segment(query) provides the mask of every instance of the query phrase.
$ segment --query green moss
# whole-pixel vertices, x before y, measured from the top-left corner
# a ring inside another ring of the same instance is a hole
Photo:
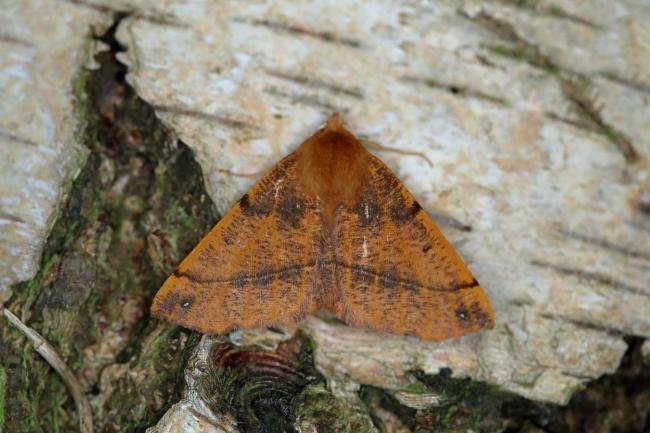
[[[582,391],[586,386],[586,384],[581,382],[582,383],[575,384],[574,386],[570,386],[565,388],[563,393],[564,397],[564,401],[569,402],[573,396],[578,395],[580,391]]]
[[[392,414],[410,431],[415,431],[418,426],[416,420],[417,410],[403,405],[390,393],[380,388],[369,386],[362,386],[359,394],[362,400],[370,410],[374,414],[378,408]],[[376,424],[381,426],[383,421],[376,419]]]
[[[393,414],[402,424],[412,431],[424,431],[434,433],[449,433],[461,431],[501,431],[504,423],[514,413],[532,413],[531,417],[538,416],[539,406],[513,394],[501,391],[497,387],[467,379],[452,378],[449,370],[444,370],[438,375],[427,375],[420,372],[412,373],[418,381],[405,390],[412,393],[432,394],[438,397],[435,406],[418,410],[404,406],[390,392],[374,387],[362,387],[361,394],[362,399],[373,411],[377,408]]]
[[[510,47],[502,46],[490,46],[490,51],[495,54],[500,56],[509,58],[520,59],[524,58],[524,52],[520,49]]]
[[[167,210],[164,217],[178,221],[178,225],[169,232],[170,238],[169,236],[170,245],[174,254],[180,255],[180,251],[184,247],[178,243],[182,240],[185,233],[196,228],[201,222],[186,212],[184,208],[178,205],[172,205]]]
[[[603,129],[607,137],[611,142],[616,143],[620,140],[620,135],[618,132],[611,128],[608,127]]]
[[[217,219],[215,208],[208,199],[196,207],[196,200],[205,195],[201,171],[190,150],[182,144],[171,146],[168,132],[159,123],[150,107],[136,97],[124,83],[114,78],[124,75],[111,53],[103,53],[99,59],[102,66],[98,71],[82,70],[74,84],[77,124],[76,138],[85,144],[78,173],[65,187],[67,198],[47,240],[36,276],[31,281],[15,286],[8,306],[58,349],[66,363],[76,372],[84,372],[85,385],[100,394],[98,400],[105,403],[95,408],[95,431],[141,431],[152,424],[180,395],[187,352],[196,341],[195,334],[149,319],[148,312],[151,298],[166,276]],[[76,431],[77,416],[71,403],[69,392],[52,369],[13,328],[4,325],[0,330],[0,363],[5,380],[1,410],[4,432]],[[98,169],[108,165],[115,175],[101,178]],[[160,240],[158,254],[152,254],[154,239]],[[106,381],[99,383],[100,374],[108,375]],[[175,240],[173,249],[168,241],[172,236]]]
[[[16,401],[11,403],[13,407],[11,411],[15,413],[17,408],[21,416],[19,419],[12,419],[15,423],[11,423],[7,426],[17,431],[31,431],[35,432],[42,431],[38,421],[39,413],[38,401],[43,393],[43,386],[40,384],[30,387],[31,382],[33,377],[41,373],[43,369],[43,365],[34,364],[33,359],[34,352],[30,350],[21,353],[19,374],[16,377],[16,382],[10,384],[9,391],[12,392],[16,391]]]
[[[416,377],[431,392],[440,396],[441,405],[419,413],[420,418],[431,424],[434,432],[450,432],[471,430],[476,431],[497,431],[504,418],[504,413],[510,407],[519,405],[523,408],[529,409],[533,406],[528,401],[513,394],[501,391],[498,387],[475,381],[468,378],[462,379],[452,378],[450,370],[444,370],[436,375],[426,375],[422,373],[416,373]]]
[[[89,140],[89,130],[88,125],[94,120],[89,101],[88,95],[86,91],[88,84],[92,77],[91,71],[84,67],[82,67],[73,83],[74,113],[74,117],[76,121],[75,138],[76,143],[88,144]],[[82,159],[79,164],[80,170],[85,164],[88,153],[87,148],[82,148]],[[72,181],[70,181],[65,191],[68,192],[72,185]]]
[[[411,393],[420,394],[426,394],[430,393],[430,389],[423,383],[419,381],[415,381],[409,385],[405,390]]]
[[[308,385],[296,399],[294,409],[296,418],[295,425],[299,432],[317,431],[321,433],[374,433],[379,431],[374,425],[366,407],[360,402],[353,402],[335,398],[326,388],[323,383]]]
[[[183,212],[180,216],[179,221],[179,223],[181,230],[185,232],[190,230],[196,227],[197,223],[198,222],[196,218]]]
[[[49,410],[41,415],[44,419],[45,417],[46,423],[40,422],[41,426],[46,425],[44,430],[48,432],[57,433],[63,430],[63,421],[61,418],[61,413],[65,404],[73,400],[61,379],[58,375],[48,375],[48,390],[54,390],[50,394],[54,400],[51,403]],[[72,419],[73,422],[78,423],[78,419],[77,414],[73,414]]]
[[[5,431],[4,426],[5,426],[6,408],[5,410],[6,402],[6,391],[8,386],[7,379],[6,369],[0,366],[0,431]]]

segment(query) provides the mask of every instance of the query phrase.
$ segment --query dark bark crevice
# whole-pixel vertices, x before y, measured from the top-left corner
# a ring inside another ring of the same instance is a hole
[[[99,38],[110,46],[110,51],[97,55],[100,68],[95,71],[83,71],[77,84],[77,112],[83,125],[78,135],[89,152],[81,171],[69,188],[68,197],[45,245],[39,272],[33,280],[16,286],[6,307],[23,318],[57,348],[86,388],[93,407],[96,432],[136,432],[150,426],[180,397],[185,359],[199,336],[179,327],[149,319],[149,306],[154,293],[180,260],[218,219],[217,211],[205,191],[201,170],[190,149],[179,141],[159,122],[150,106],[139,98],[125,80],[126,68],[116,61],[115,54],[122,49],[113,36],[124,14],[117,14],[114,25]],[[73,402],[60,378],[13,328],[4,325],[0,329],[0,374],[6,381],[3,431],[25,432],[76,431],[77,420]]]

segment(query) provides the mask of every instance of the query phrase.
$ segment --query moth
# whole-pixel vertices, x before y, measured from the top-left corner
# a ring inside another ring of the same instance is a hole
[[[488,299],[471,272],[411,194],[388,167],[365,149],[361,142],[346,129],[340,116],[335,112],[322,127],[263,176],[211,230],[171,274],[155,296],[151,309],[152,315],[204,333],[217,334],[235,329],[285,325],[299,323],[307,314],[326,309],[350,326],[398,334],[412,334],[423,340],[441,340],[493,327],[494,315]]]

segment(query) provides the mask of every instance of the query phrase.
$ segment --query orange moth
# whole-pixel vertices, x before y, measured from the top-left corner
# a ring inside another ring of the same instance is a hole
[[[265,174],[210,231],[167,279],[156,295],[151,310],[153,315],[205,333],[223,333],[233,329],[296,324],[308,314],[324,308],[349,325],[398,334],[412,334],[423,340],[441,340],[493,327],[494,317],[489,301],[476,280],[455,251],[410,193],[384,163],[366,151],[362,144],[345,128],[339,115],[334,113],[324,126]]]

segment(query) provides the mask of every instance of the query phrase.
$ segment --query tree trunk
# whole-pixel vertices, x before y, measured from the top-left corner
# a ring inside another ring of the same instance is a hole
[[[650,378],[641,368],[650,330],[650,125],[650,11],[642,2],[602,3],[538,1],[361,2],[189,3],[184,7],[140,2],[34,1],[4,4],[1,81],[7,95],[0,104],[1,199],[0,204],[0,302],[53,345],[78,377],[91,404],[96,432],[172,431],[401,431],[569,431],[589,408],[579,394],[568,410],[560,409],[585,383],[616,370],[627,349],[620,374],[593,384],[601,413],[625,414],[613,423],[642,432]],[[148,316],[152,296],[185,255],[261,174],[313,131],[333,111],[341,112],[350,128],[398,174],[468,264],[493,302],[497,324],[495,330],[439,343],[352,329],[327,317],[311,316],[294,329],[236,332],[209,338]],[[3,318],[0,338],[0,432],[77,431],[77,413],[68,388],[21,334]]]

